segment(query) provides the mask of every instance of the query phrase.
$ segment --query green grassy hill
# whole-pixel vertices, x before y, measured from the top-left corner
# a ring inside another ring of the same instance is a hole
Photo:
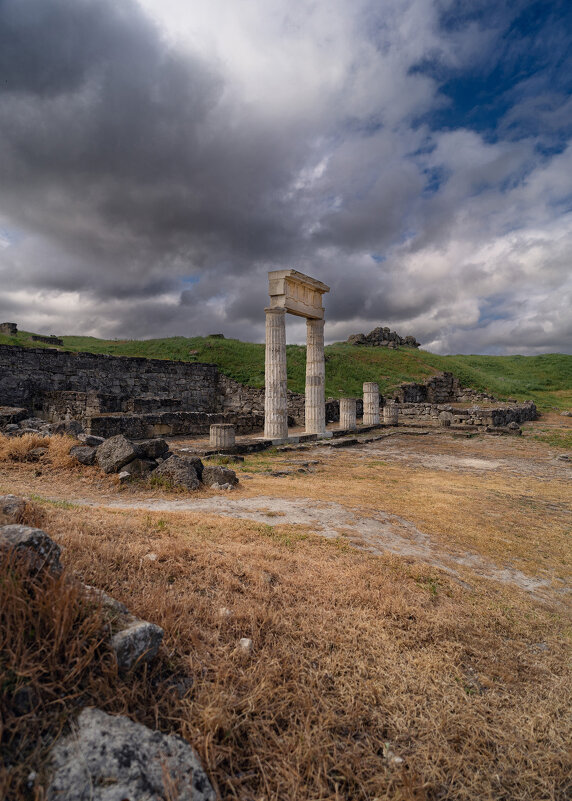
[[[489,392],[501,399],[512,397],[522,400],[533,399],[540,408],[572,408],[572,355],[550,354],[529,357],[521,356],[437,355],[426,351],[403,348],[392,350],[384,348],[358,347],[337,343],[326,347],[326,395],[332,397],[361,395],[363,381],[377,381],[383,394],[405,381],[421,381],[438,372],[446,370],[455,374],[465,386]],[[211,337],[175,337],[146,340],[102,340],[91,337],[63,336],[64,350],[126,356],[134,356],[214,363],[225,374],[242,383],[256,387],[264,386],[264,345]],[[305,347],[290,344],[287,348],[288,368],[288,388],[296,392],[303,392],[305,380]],[[42,343],[31,342],[29,332],[19,332],[16,337],[0,336],[0,343],[36,347],[51,347]]]

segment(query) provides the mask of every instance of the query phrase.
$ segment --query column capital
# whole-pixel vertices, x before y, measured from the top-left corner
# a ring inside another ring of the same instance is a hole
[[[278,307],[266,307],[264,310],[267,315],[270,314],[283,315],[284,317],[286,313],[286,309]]]

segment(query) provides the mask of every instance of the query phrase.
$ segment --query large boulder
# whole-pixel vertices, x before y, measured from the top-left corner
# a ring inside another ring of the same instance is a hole
[[[125,798],[140,801],[164,801],[167,797],[173,801],[215,801],[216,796],[195,752],[187,742],[174,735],[166,735],[148,728],[125,717],[109,715],[97,709],[83,709],[71,734],[58,742],[52,752],[53,775],[47,790],[47,801],[120,801]]]
[[[239,482],[236,473],[231,469],[226,467],[215,465],[204,467],[202,474],[202,482],[207,486],[212,486],[216,484],[221,486],[227,484],[234,486]]]
[[[0,527],[0,561],[15,556],[20,560],[27,562],[30,573],[36,574],[44,570],[48,570],[57,576],[62,570],[60,559],[61,548],[42,530],[17,524]]]
[[[119,472],[122,467],[138,457],[138,453],[136,448],[133,443],[126,439],[121,433],[106,440],[97,448],[96,455],[96,460],[99,466],[107,473]]]
[[[181,486],[191,490],[197,490],[200,486],[200,478],[199,471],[202,476],[204,469],[201,460],[196,457],[191,457],[171,455],[153,472],[153,476],[162,477],[176,486]]]

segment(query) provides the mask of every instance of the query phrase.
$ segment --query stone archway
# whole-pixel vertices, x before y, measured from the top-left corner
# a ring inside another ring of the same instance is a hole
[[[264,436],[269,439],[287,439],[288,435],[286,345],[285,318],[286,312],[307,318],[307,345],[305,407],[305,433],[322,434],[326,431],[325,417],[324,311],[321,296],[329,291],[329,287],[317,280],[291,269],[268,272],[269,283],[270,307],[266,308],[265,405],[265,423]]]

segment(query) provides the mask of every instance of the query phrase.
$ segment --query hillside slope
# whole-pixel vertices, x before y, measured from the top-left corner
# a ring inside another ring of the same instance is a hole
[[[572,406],[572,354],[547,354],[536,356],[496,356],[460,355],[442,356],[425,351],[406,348],[395,349],[350,346],[343,342],[326,346],[326,397],[361,396],[363,381],[378,381],[381,393],[386,393],[405,381],[421,381],[438,372],[447,370],[456,375],[465,386],[489,392],[501,399],[513,397],[519,400],[533,399],[540,408],[568,408]],[[135,356],[215,363],[224,374],[246,385],[260,387],[264,386],[264,345],[211,337],[175,337],[145,340],[102,340],[91,337],[63,336],[64,350],[124,356]],[[287,349],[289,390],[304,393],[305,375],[305,346],[289,345]],[[32,342],[28,332],[19,332],[16,337],[0,335],[0,343],[34,347],[50,347],[42,343]]]

